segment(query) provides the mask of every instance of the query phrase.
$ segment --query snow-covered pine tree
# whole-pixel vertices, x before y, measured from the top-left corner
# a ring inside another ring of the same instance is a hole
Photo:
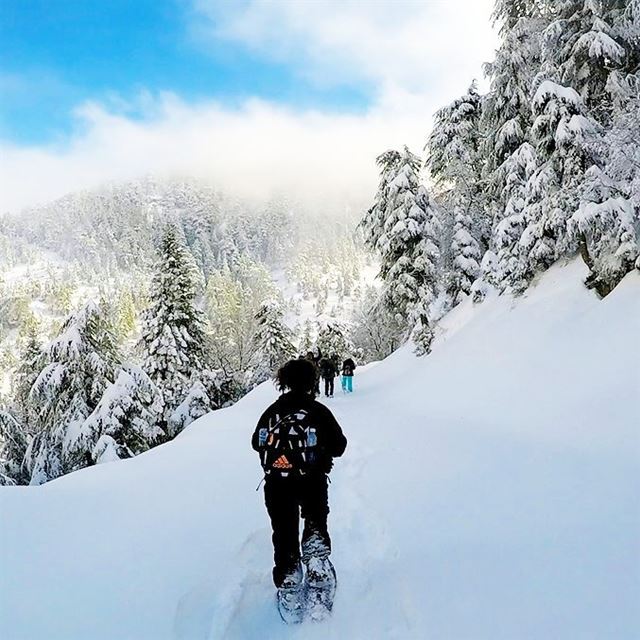
[[[481,152],[484,163],[483,168],[487,194],[492,200],[502,204],[501,198],[504,184],[496,169],[526,141],[532,121],[530,90],[533,78],[539,69],[540,61],[540,31],[544,23],[539,2],[535,0],[498,0],[495,5],[494,20],[500,24],[500,43],[493,61],[485,65],[484,70],[490,83],[489,90],[482,103],[481,128],[485,135],[481,145]]]
[[[365,244],[374,251],[379,250],[378,243],[384,232],[384,223],[386,219],[388,205],[389,183],[395,176],[395,172],[400,161],[401,156],[399,152],[395,150],[389,150],[376,157],[376,163],[379,167],[380,175],[378,189],[375,196],[373,205],[368,209],[359,226],[363,234]]]
[[[351,334],[354,346],[354,351],[360,352],[362,358],[367,362],[374,360],[381,360],[389,355],[400,346],[403,330],[403,325],[399,324],[396,317],[384,303],[379,292],[375,287],[369,286],[356,301],[351,318],[352,329]]]
[[[187,245],[195,263],[205,278],[216,268],[216,259],[214,246],[215,231],[219,223],[218,212],[212,203],[199,201],[193,197],[190,205],[184,212],[182,219],[182,224]]]
[[[375,246],[381,257],[380,275],[384,283],[384,301],[412,335],[419,353],[428,353],[433,335],[428,311],[434,299],[439,285],[438,274],[439,249],[438,244],[440,229],[436,208],[419,179],[421,160],[405,146],[402,152],[387,152],[378,158],[381,174],[381,193],[383,184],[389,184],[383,196],[385,208],[379,212],[383,222],[382,231],[369,229],[369,225],[375,221],[370,217],[363,222],[365,235],[379,235]]]
[[[185,398],[193,384],[208,363],[206,325],[206,317],[195,303],[200,276],[178,228],[170,222],[164,229],[158,253],[158,260],[150,291],[151,306],[144,312],[139,348],[142,355],[142,368],[161,392],[163,401],[163,417],[159,424],[171,436],[177,434],[171,429],[170,418],[175,409]]]
[[[70,437],[67,447],[70,452],[77,455],[88,451],[93,463],[100,463],[134,456],[165,440],[167,435],[158,425],[162,415],[162,399],[159,391],[147,375],[138,366],[124,365],[120,369],[114,382],[107,387],[96,407],[84,422],[78,431]]]
[[[209,323],[212,333],[212,359],[216,367],[222,369],[230,376],[244,375],[251,367],[254,349],[253,338],[257,328],[256,315],[264,302],[278,294],[270,275],[264,266],[255,262],[246,256],[240,256],[236,261],[233,271],[227,268],[212,273],[207,284],[206,295],[206,306]]]
[[[587,286],[595,288],[601,296],[607,295],[629,271],[633,269],[640,254],[640,226],[632,200],[622,193],[618,182],[612,179],[598,167],[594,165],[586,173],[579,210],[570,219],[570,230],[582,240],[581,252],[590,272],[586,282]],[[640,200],[635,199],[636,211],[640,204]]]
[[[635,3],[635,44],[636,60],[631,72],[624,77],[617,79],[616,100],[616,109],[611,128],[606,132],[605,141],[607,148],[606,173],[615,183],[617,191],[625,201],[624,208],[632,212],[633,225],[635,229],[636,258],[635,267],[640,270],[640,119],[638,115],[640,111],[640,3]],[[614,277],[609,283],[612,288],[616,283]],[[615,260],[618,255],[618,249],[612,252]],[[613,249],[617,246],[614,242]]]
[[[0,408],[0,486],[7,486],[29,484],[29,474],[24,464],[25,455],[29,445],[29,438],[15,416],[8,411]]]
[[[180,431],[197,419],[205,415],[216,408],[208,394],[204,385],[200,380],[196,380],[189,390],[185,398],[172,413],[169,420],[170,424],[170,430],[176,433]]]
[[[455,303],[461,293],[469,294],[473,282],[479,275],[482,252],[480,242],[481,237],[488,239],[490,234],[483,207],[482,184],[482,160],[480,152],[480,120],[482,100],[473,83],[466,94],[435,113],[433,128],[427,144],[428,153],[427,166],[437,188],[442,191],[443,207],[444,224],[452,228],[452,238],[447,267],[449,272],[448,292]]]
[[[201,382],[209,402],[210,410],[226,407],[238,400],[250,390],[245,383],[244,376],[241,376],[239,372],[234,374],[227,373],[221,369],[210,369],[204,371],[200,376],[197,382]],[[190,414],[194,414],[199,410],[198,407],[203,407],[205,399],[199,389],[192,387],[193,393],[188,394],[187,399],[191,396],[193,400],[193,405],[190,410]]]
[[[335,355],[340,359],[343,359],[353,351],[353,346],[349,336],[349,331],[344,323],[336,320],[332,320],[327,322],[320,328],[316,344],[318,349],[324,357],[331,357]]]
[[[20,417],[20,421],[25,431],[32,432],[29,425],[36,420],[32,413],[34,408],[29,401],[29,394],[39,374],[38,363],[41,353],[41,342],[36,324],[31,324],[27,330],[21,350],[18,367],[14,375],[13,386],[14,390],[13,401],[13,406]]]
[[[525,288],[535,274],[548,268],[558,257],[571,254],[578,247],[573,235],[568,233],[568,221],[578,207],[580,187],[586,170],[594,161],[589,146],[598,129],[596,123],[588,116],[581,98],[574,89],[546,80],[538,87],[532,101],[535,118],[532,128],[532,140],[535,144],[538,166],[526,185],[525,194],[525,227],[520,240],[521,257],[516,278],[519,283],[516,289]]]
[[[628,53],[615,25],[621,23],[630,4],[629,0],[560,0],[553,3],[553,19],[544,31],[543,40],[543,66],[541,72],[544,78],[553,80],[578,92],[590,116],[602,125],[610,124],[613,105],[608,87],[610,74],[623,66]]]
[[[307,318],[301,328],[299,340],[299,353],[304,354],[313,349],[313,347],[317,333],[317,325],[315,328],[312,321]]]
[[[546,247],[555,244],[555,256],[571,252],[578,246],[591,272],[586,283],[605,295],[634,264],[637,240],[631,204],[624,198],[625,186],[617,184],[617,176],[606,173],[607,157],[613,152],[608,133],[617,117],[616,90],[638,63],[638,41],[632,25],[638,11],[626,0],[563,0],[553,5],[553,19],[544,32],[542,63],[538,81],[542,80],[534,98],[534,109],[538,114],[532,131],[542,160],[540,170],[544,184],[542,189],[535,187],[538,192],[546,191],[547,196],[532,198],[530,221],[523,237],[523,245],[534,246],[541,233],[547,233]],[[546,258],[538,265],[545,268]]]
[[[39,484],[92,463],[90,449],[76,448],[72,451],[68,448],[84,422],[97,406],[106,388],[113,380],[119,357],[112,334],[101,310],[96,304],[90,301],[65,321],[57,337],[44,347],[38,363],[39,374],[30,391],[28,402],[35,419],[34,428],[37,432],[29,447],[25,457],[32,484]]]
[[[254,384],[258,384],[270,378],[282,364],[296,355],[296,348],[293,342],[293,332],[284,322],[284,313],[279,302],[272,300],[263,304],[256,314],[257,328],[253,339],[254,351],[253,359],[254,365],[254,371],[253,380]]]
[[[521,283],[518,279],[523,270],[520,265],[521,255],[519,242],[525,227],[526,203],[527,186],[537,168],[537,158],[535,150],[528,142],[523,142],[502,164],[497,171],[500,182],[504,185],[501,198],[504,203],[504,210],[495,228],[493,242],[496,254],[495,261],[489,266],[491,275],[489,281],[496,285],[500,291],[511,288],[515,291],[521,291]]]
[[[593,146],[601,161],[588,169],[582,186],[580,206],[571,219],[569,228],[579,240],[581,253],[590,270],[586,285],[595,288],[602,295],[608,294],[634,265],[640,267],[640,116],[640,7],[640,3],[611,2],[600,8],[605,19],[604,26],[615,39],[612,45],[608,37],[600,38],[590,37],[597,62],[604,67],[598,74],[602,88],[600,104],[607,107],[594,110],[601,117],[605,116],[607,125]],[[613,60],[607,64],[605,44],[611,48],[620,47],[625,53],[624,57]]]
[[[131,288],[127,287],[120,290],[117,295],[117,299],[114,305],[114,327],[119,340],[122,342],[126,341],[134,332],[136,327],[137,315],[134,297]]]
[[[483,258],[480,279],[474,286],[474,300],[481,300],[489,285],[505,289],[505,280],[513,271],[518,258],[517,244],[524,226],[523,185],[531,175],[531,160],[535,160],[535,153],[529,142],[530,132],[533,119],[530,96],[532,81],[540,66],[541,53],[540,34],[547,21],[543,7],[537,0],[497,0],[493,16],[499,26],[500,43],[493,62],[486,64],[484,70],[490,82],[489,90],[482,103],[481,128],[484,135],[480,150],[483,163],[482,171],[487,214],[491,221],[492,232],[489,247],[491,254]]]
[[[279,266],[285,263],[286,259],[292,252],[296,238],[296,227],[294,223],[294,207],[285,196],[271,198],[260,212],[256,220],[260,234],[260,243],[259,254],[261,259],[268,265]]]

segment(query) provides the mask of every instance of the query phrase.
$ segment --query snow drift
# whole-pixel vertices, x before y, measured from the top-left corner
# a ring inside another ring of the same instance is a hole
[[[260,493],[254,490],[262,474],[248,438],[262,410],[277,394],[265,383],[234,406],[199,419],[176,440],[129,461],[110,463],[77,472],[41,487],[3,488],[0,493],[1,533],[0,634],[9,640],[18,640],[287,638],[495,640],[563,638],[632,640],[640,634],[640,523],[638,479],[640,404],[640,276],[633,272],[602,302],[582,286],[583,266],[575,262],[551,269],[523,299],[492,298],[476,308],[465,302],[447,316],[431,356],[417,360],[407,348],[357,374],[355,395],[335,398],[330,404],[350,441],[332,476],[330,520],[339,585],[333,617],[325,623],[286,628],[276,613],[270,576],[270,532]]]

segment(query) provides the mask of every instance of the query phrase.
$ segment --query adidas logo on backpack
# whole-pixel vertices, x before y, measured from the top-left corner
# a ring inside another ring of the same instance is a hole
[[[299,410],[281,417],[275,414],[268,428],[261,428],[259,434],[259,444],[261,451],[261,462],[266,475],[276,474],[282,477],[298,474],[303,475],[312,467],[316,460],[316,454],[317,436],[315,427],[311,426],[308,412],[304,410]]]

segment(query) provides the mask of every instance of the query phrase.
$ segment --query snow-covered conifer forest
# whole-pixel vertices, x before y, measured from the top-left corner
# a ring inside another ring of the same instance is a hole
[[[479,305],[491,290],[524,294],[537,276],[557,261],[579,255],[589,269],[584,284],[603,298],[634,268],[640,268],[640,17],[637,3],[626,1],[497,1],[494,16],[501,36],[494,60],[485,65],[488,90],[481,94],[475,84],[435,113],[432,127],[414,148],[382,150],[377,159],[379,185],[370,202],[311,208],[281,196],[259,203],[239,200],[196,180],[144,179],[77,193],[0,219],[0,316],[2,380],[2,482],[41,483],[84,466],[134,455],[173,437],[198,416],[231,403],[271,375],[286,358],[323,345],[329,332],[339,333],[342,352],[365,362],[385,357],[410,338],[419,354],[428,354],[441,317],[467,296]]]
[[[196,417],[234,402],[257,384],[270,378],[279,365],[302,349],[310,350],[329,328],[339,324],[346,335],[353,312],[373,303],[368,293],[375,270],[375,259],[365,252],[356,228],[360,208],[346,214],[348,203],[336,211],[310,211],[283,197],[259,204],[229,198],[198,181],[146,180],[110,185],[96,191],[73,194],[45,206],[2,217],[0,231],[3,271],[1,285],[3,483],[44,482],[84,466],[134,455],[175,436]],[[388,355],[392,348],[382,343],[372,344],[364,334],[352,351],[362,359]]]

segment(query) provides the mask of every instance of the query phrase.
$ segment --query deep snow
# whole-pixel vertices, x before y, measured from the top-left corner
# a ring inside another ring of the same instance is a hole
[[[234,406],[198,420],[174,441],[129,461],[102,464],[39,487],[3,488],[0,492],[0,635],[8,640],[84,640],[333,638],[344,640],[386,638],[443,640],[558,639],[631,640],[640,636],[640,524],[638,463],[640,450],[640,275],[631,273],[603,302],[582,287],[583,266],[575,262],[551,269],[523,299],[493,298],[476,308],[464,302],[443,320],[443,330],[430,357],[417,360],[406,347],[381,363],[357,372],[354,395],[329,401],[349,439],[349,448],[332,473],[330,520],[339,585],[333,617],[325,623],[285,628],[276,613],[270,576],[270,534],[260,492],[254,491],[262,475],[248,439],[263,407],[277,395],[270,383],[261,386]]]

